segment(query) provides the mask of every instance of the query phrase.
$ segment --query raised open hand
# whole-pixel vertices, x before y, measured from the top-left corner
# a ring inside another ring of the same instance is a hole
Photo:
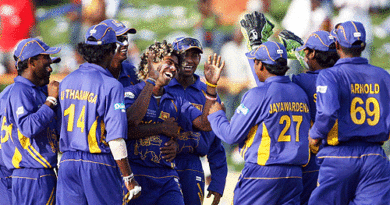
[[[158,67],[159,64],[154,63],[153,60],[154,58],[155,60],[156,55],[154,51],[149,51],[148,54],[147,63],[148,73],[149,77],[155,80],[157,80],[159,76]]]
[[[225,61],[222,61],[222,64],[221,61],[221,56],[217,56],[216,52],[213,56],[213,59],[210,55],[208,58],[207,62],[205,63],[204,70],[204,74],[207,82],[214,85],[217,85],[219,79],[221,74],[221,72],[225,65]]]

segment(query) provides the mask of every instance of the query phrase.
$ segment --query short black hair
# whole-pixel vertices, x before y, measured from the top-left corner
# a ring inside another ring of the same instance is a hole
[[[116,43],[112,43],[100,45],[90,45],[82,42],[77,44],[77,50],[83,57],[87,62],[97,64],[101,64],[106,56],[112,53],[115,53],[116,47]],[[97,41],[94,37],[91,36],[86,40],[91,41]]]
[[[270,65],[272,64],[269,64],[263,63],[268,72],[275,75],[280,76],[284,76],[287,71],[290,68],[287,65],[287,59],[283,58],[279,58],[276,60],[276,64]]]
[[[40,54],[37,55],[29,58],[29,59],[25,59],[24,61],[18,61],[19,58],[16,56],[15,55],[13,56],[14,60],[18,62],[17,65],[16,69],[17,69],[18,74],[20,77],[23,73],[28,67],[28,60],[30,59],[35,61],[36,60],[38,60],[39,55],[42,55]]]
[[[339,57],[335,48],[335,43],[331,43],[333,44],[330,44],[329,49],[335,50],[333,51],[323,51],[315,50],[315,55],[314,58],[317,62],[322,68],[326,68],[333,67],[334,65],[340,57]],[[314,50],[309,48],[307,48],[309,54],[313,52]]]
[[[353,43],[352,46],[361,46],[359,47],[352,47],[350,48],[344,47],[340,45],[341,49],[344,53],[348,55],[352,55],[354,57],[360,57],[361,55],[361,54],[365,48],[365,43],[362,41],[357,41]]]

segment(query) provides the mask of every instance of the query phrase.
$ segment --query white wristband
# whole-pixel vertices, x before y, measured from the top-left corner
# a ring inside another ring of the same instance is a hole
[[[57,99],[55,97],[49,96],[46,98],[46,101],[48,101],[54,105],[55,107],[57,104]]]
[[[128,176],[123,177],[124,182],[126,183],[127,182],[131,182],[134,178],[134,174],[133,173]]]

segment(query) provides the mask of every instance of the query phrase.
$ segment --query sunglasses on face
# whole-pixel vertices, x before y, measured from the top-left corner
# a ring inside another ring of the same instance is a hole
[[[118,36],[117,39],[118,41],[124,43],[126,41],[128,41],[128,36],[126,35],[120,35],[122,36]]]

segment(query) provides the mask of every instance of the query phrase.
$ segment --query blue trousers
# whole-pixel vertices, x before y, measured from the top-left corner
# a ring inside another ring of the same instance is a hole
[[[317,154],[318,162],[320,165],[318,181],[318,187],[313,191],[308,204],[318,205],[327,204],[345,205],[343,204],[365,204],[386,205],[390,204],[390,163],[385,154],[381,146],[377,144],[358,142],[360,143],[347,143],[336,146],[326,146]]]
[[[0,201],[0,205],[8,205],[12,203],[12,177],[11,179],[12,172],[5,167],[0,165],[0,194],[1,198]]]
[[[166,205],[170,204],[179,205],[184,205],[183,196],[177,174],[176,170],[172,169],[168,167],[148,167],[144,166],[134,163],[130,162],[130,165],[135,177],[135,180],[141,185],[142,189],[140,197],[132,200],[127,204],[132,205]]]
[[[200,159],[198,155],[188,154],[180,155],[175,158],[176,165],[177,167],[177,171],[179,175],[179,181],[181,185],[185,204],[198,205],[203,204],[204,196],[204,189],[205,183],[203,170],[202,165]]]
[[[123,181],[116,163],[111,154],[94,154],[78,151],[76,152],[65,152],[61,159],[58,175],[57,198],[57,205],[66,204],[76,204],[80,205],[87,204],[92,204],[96,205],[101,204],[122,204],[124,195],[123,194],[122,187]]]
[[[57,181],[55,173],[53,169],[44,169],[24,168],[19,169],[14,169],[12,175],[12,205],[31,205],[35,204],[38,205],[42,204],[55,205],[56,203],[56,183]]]
[[[242,205],[266,204],[269,205],[287,205],[285,204],[298,205],[300,202],[300,196],[303,188],[302,183],[302,170],[301,166],[290,166],[282,165],[262,166],[247,162],[243,170],[235,189],[234,194],[233,204]]]
[[[315,187],[316,189],[319,170],[319,166],[316,162],[316,155],[312,153],[310,153],[311,155],[309,163],[304,167],[302,169],[302,173],[303,189],[300,200],[301,200],[300,204],[303,205],[307,205],[311,194]]]

